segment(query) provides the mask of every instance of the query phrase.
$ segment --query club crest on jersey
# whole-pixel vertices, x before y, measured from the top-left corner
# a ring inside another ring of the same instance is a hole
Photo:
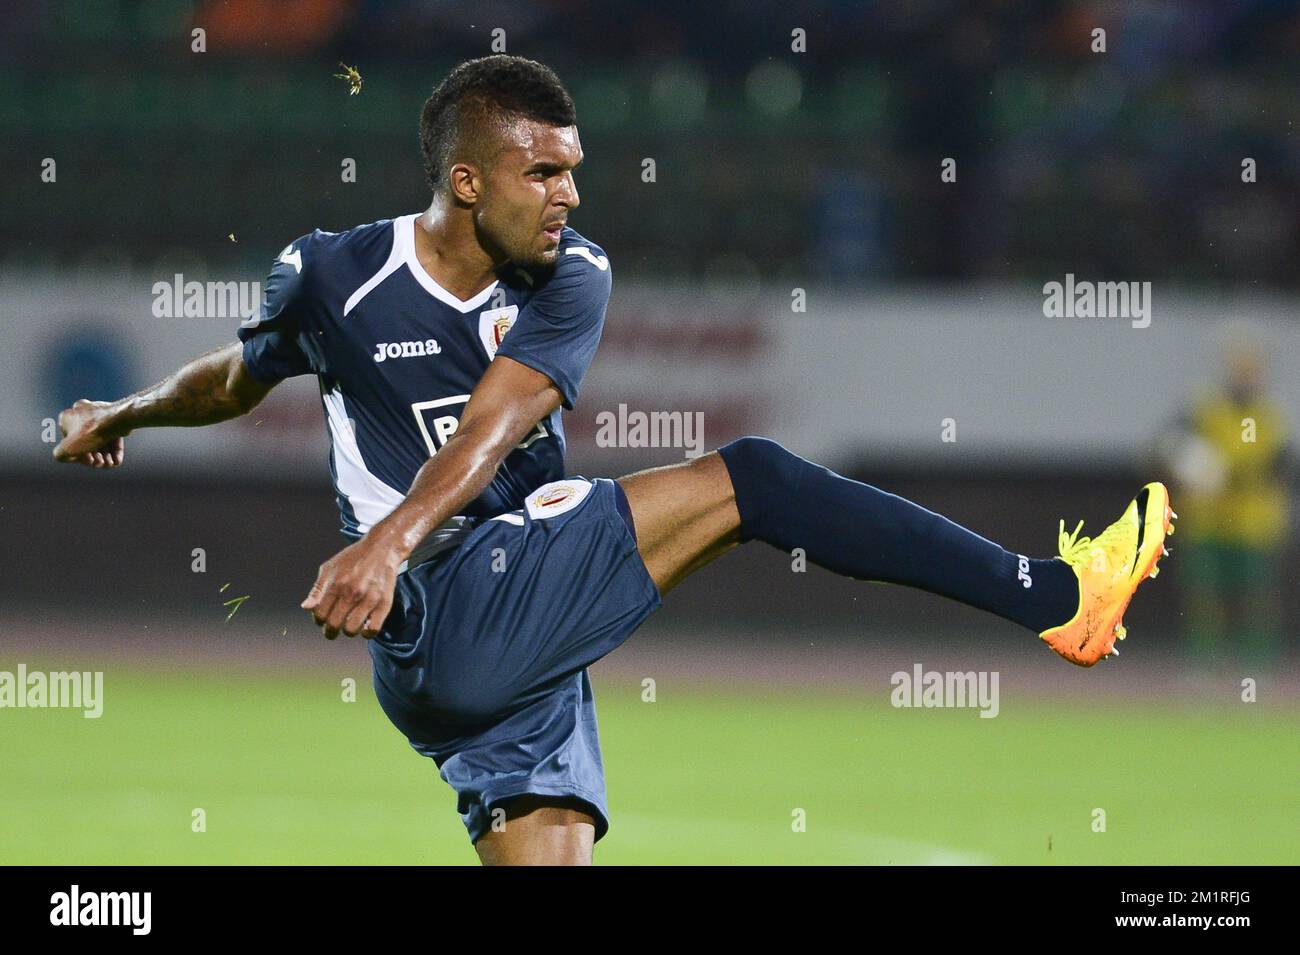
[[[479,314],[479,332],[480,338],[490,359],[494,358],[503,339],[513,324],[518,314],[518,305],[511,305],[485,310]]]
[[[553,517],[576,508],[585,498],[592,488],[591,482],[578,479],[569,479],[543,485],[524,501],[529,514],[535,520]]]

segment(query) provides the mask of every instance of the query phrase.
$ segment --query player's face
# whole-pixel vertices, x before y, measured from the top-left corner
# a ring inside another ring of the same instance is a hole
[[[475,210],[476,223],[482,234],[514,263],[531,266],[550,266],[557,261],[561,231],[570,211],[580,204],[572,172],[582,162],[583,156],[576,126],[558,127],[521,119],[510,127],[504,148],[497,156],[487,176],[482,197]]]

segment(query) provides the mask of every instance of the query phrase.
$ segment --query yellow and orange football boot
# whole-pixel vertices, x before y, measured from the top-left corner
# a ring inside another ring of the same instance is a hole
[[[1165,538],[1174,532],[1173,521],[1178,516],[1171,510],[1167,489],[1158,481],[1145,485],[1120,518],[1095,538],[1081,537],[1082,520],[1071,535],[1066,533],[1063,519],[1059,531],[1059,557],[1071,565],[1079,581],[1080,605],[1071,620],[1039,635],[1057,653],[1079,666],[1089,667],[1110,655],[1119,656],[1114,644],[1127,636],[1122,618],[1139,584],[1158,573],[1157,561],[1170,552],[1164,546]]]

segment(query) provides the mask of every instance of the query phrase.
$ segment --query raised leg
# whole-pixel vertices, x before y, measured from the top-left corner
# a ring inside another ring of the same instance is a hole
[[[688,463],[636,473],[619,480],[627,495],[643,560],[662,594],[693,572],[742,541],[760,539],[786,552],[801,547],[810,561],[845,577],[902,584],[935,593],[999,615],[1038,633],[1068,621],[1079,605],[1079,588],[1073,569],[1060,559],[1036,560],[1015,553],[901,497],[842,476],[802,458],[766,438],[745,437]]]

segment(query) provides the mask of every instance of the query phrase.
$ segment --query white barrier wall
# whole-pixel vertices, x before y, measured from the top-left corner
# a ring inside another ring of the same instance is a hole
[[[1287,412],[1293,440],[1300,441],[1300,313],[1295,300],[1209,296],[1153,289],[1150,327],[1137,328],[1126,318],[1048,318],[1040,289],[975,288],[869,291],[852,295],[809,287],[805,313],[792,312],[790,289],[751,290],[655,288],[616,281],[604,340],[576,411],[566,417],[572,461],[600,471],[679,461],[688,449],[600,447],[598,423],[656,411],[702,414],[705,449],[742,433],[763,433],[830,465],[862,454],[884,461],[905,459],[939,468],[977,467],[1019,459],[1045,469],[1122,464],[1141,451],[1195,390],[1218,375],[1221,346],[1244,328],[1269,352],[1275,397]],[[41,428],[71,389],[103,398],[154,383],[194,354],[232,341],[239,318],[155,318],[153,277],[66,277],[7,273],[0,277],[0,429],[3,467],[48,467],[50,449]],[[314,379],[297,379],[283,385],[249,418],[211,428],[139,432],[128,443],[128,463],[138,471],[197,470],[280,476],[321,475],[327,446]]]

